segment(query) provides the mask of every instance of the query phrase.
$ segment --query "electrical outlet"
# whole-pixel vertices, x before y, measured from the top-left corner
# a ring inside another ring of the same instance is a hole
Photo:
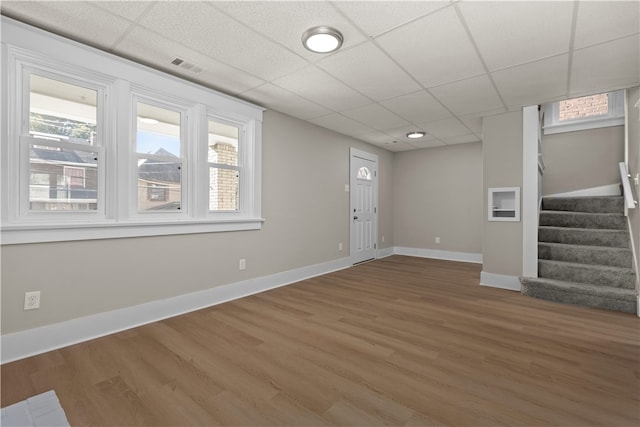
[[[341,241],[338,245],[338,250],[341,251],[343,250],[343,244]]]
[[[435,242],[436,244],[440,244],[441,240],[440,242],[440,237],[435,237]]]
[[[384,243],[385,241],[385,237],[383,234],[381,237],[381,242]]]
[[[32,310],[40,308],[40,291],[32,291],[30,292],[25,292],[24,305],[24,310]]]
[[[239,270],[245,270],[246,268],[246,259],[240,259],[239,262]]]

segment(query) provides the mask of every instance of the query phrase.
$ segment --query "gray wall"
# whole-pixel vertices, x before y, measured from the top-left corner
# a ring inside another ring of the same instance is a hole
[[[579,190],[612,184],[616,184],[620,182],[618,163],[624,160],[624,126],[608,127],[581,131],[567,132],[543,136],[543,157],[546,167],[542,183],[543,195],[549,195]]]
[[[522,275],[522,256],[523,234],[522,222],[489,222],[487,210],[488,187],[522,187],[522,142],[523,136],[522,111],[518,111],[489,117],[483,118],[483,251],[483,271],[489,273],[516,276]]]
[[[629,90],[628,95],[628,112],[629,116],[628,121],[629,127],[628,131],[629,149],[628,170],[633,178],[636,174],[640,174],[640,108],[634,107],[640,98],[640,87],[636,87]],[[640,204],[634,209],[629,210],[629,218],[631,226],[631,231],[636,254],[636,265],[640,268]],[[635,200],[640,202],[640,185],[634,185],[632,177],[631,185]],[[640,282],[640,271],[636,276],[637,281]]]
[[[260,231],[235,232],[2,246],[1,260],[2,300],[2,334],[14,332],[210,288],[239,281],[347,257],[349,253],[349,193],[344,192],[344,185],[349,183],[349,147],[353,146],[379,155],[379,233],[386,236],[382,248],[393,245],[392,186],[391,174],[393,155],[389,152],[276,112],[265,112],[263,131],[263,216],[267,219]],[[24,291],[41,290],[42,305],[40,309],[26,312],[22,310]],[[246,258],[246,271],[238,271],[238,258]],[[345,246],[343,252],[338,251],[339,241]]]
[[[396,153],[393,164],[394,196],[393,200],[394,224],[394,245],[402,247],[454,251],[459,252],[480,253],[482,249],[481,237],[482,211],[482,143],[463,144]],[[435,237],[441,237],[441,244],[435,244]]]

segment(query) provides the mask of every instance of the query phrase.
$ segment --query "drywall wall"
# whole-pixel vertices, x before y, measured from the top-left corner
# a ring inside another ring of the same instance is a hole
[[[349,183],[349,146],[379,155],[379,233],[386,236],[382,247],[393,245],[391,168],[393,153],[282,114],[268,111],[264,114],[263,133],[263,171],[262,212],[266,221],[261,230],[251,231],[51,243],[2,246],[1,258],[2,268],[2,335],[9,333],[207,289],[227,284],[347,257],[349,253],[349,193],[344,191],[344,185]],[[24,291],[41,290],[41,309],[23,312]],[[246,271],[238,271],[239,258],[246,258]],[[343,242],[343,252],[338,251],[338,242]]]
[[[628,170],[632,178],[631,183],[634,199],[640,203],[640,185],[634,183],[633,177],[640,175],[640,103],[637,107],[635,106],[640,100],[640,87],[634,87],[628,91],[628,153]],[[636,253],[636,265],[640,268],[640,205],[635,205],[638,207],[629,210],[629,217],[633,242]],[[640,282],[640,273],[636,277]]]
[[[393,175],[394,245],[400,247],[442,250],[460,252],[478,253],[482,251],[481,235],[482,213],[482,143],[461,144],[396,153],[393,164]],[[440,244],[435,243],[435,237],[440,237]]]
[[[518,111],[483,118],[483,141],[482,145],[483,163],[483,251],[483,272],[511,276],[520,276],[522,272],[522,251],[523,233],[522,222],[492,222],[488,221],[487,205],[488,201],[488,189],[494,187],[522,187],[522,142],[523,138],[522,111]]]
[[[624,160],[624,126],[615,126],[588,130],[569,132],[547,135],[543,135],[542,143],[543,147],[543,157],[546,167],[542,183],[543,195],[550,195],[620,183],[618,163]]]

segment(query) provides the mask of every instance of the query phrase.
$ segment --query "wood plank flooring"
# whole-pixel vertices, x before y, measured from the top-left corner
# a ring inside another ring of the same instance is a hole
[[[404,426],[516,426],[639,426],[640,418],[640,320],[633,315],[563,305],[524,297],[518,293],[479,286],[480,265],[397,256],[393,256],[246,298],[1,366],[3,407],[54,388],[72,426],[113,426],[136,425],[159,426],[372,426],[381,425]]]

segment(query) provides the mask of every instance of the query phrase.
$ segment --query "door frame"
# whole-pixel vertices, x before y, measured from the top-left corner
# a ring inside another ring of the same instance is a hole
[[[349,213],[348,217],[349,225],[349,236],[350,258],[355,261],[355,252],[354,237],[355,229],[353,219],[353,210],[355,204],[353,198],[355,193],[351,191],[355,186],[356,179],[353,167],[353,159],[358,158],[373,162],[375,163],[373,184],[374,212],[373,241],[374,247],[374,259],[378,258],[378,207],[378,170],[379,164],[378,159],[378,155],[352,147],[350,147],[349,158]]]

